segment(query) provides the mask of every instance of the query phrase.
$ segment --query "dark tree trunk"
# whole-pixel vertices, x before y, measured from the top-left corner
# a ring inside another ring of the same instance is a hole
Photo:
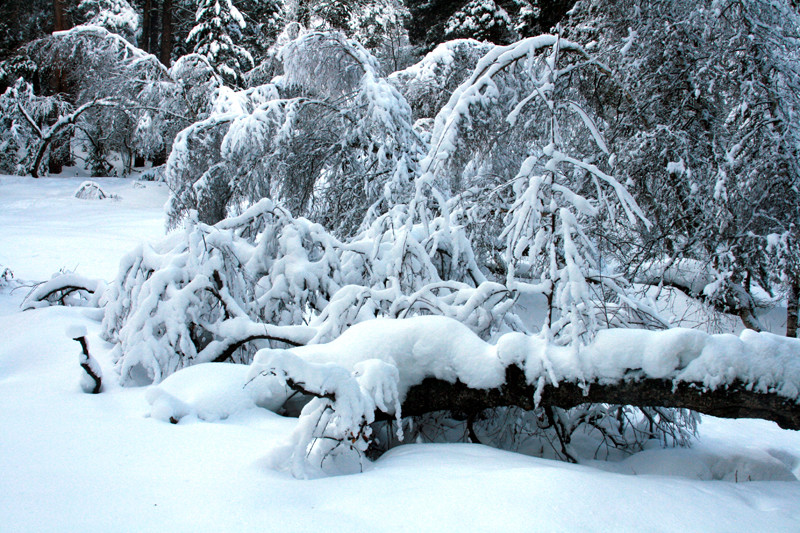
[[[142,34],[140,46],[148,53],[152,53],[151,44],[151,33],[152,29],[151,24],[151,20],[152,0],[145,0],[143,8],[142,27]]]
[[[70,139],[60,139],[59,141],[52,143],[48,161],[48,172],[50,175],[61,174],[65,165],[69,165],[71,162]]]
[[[153,167],[164,165],[167,161],[167,153],[166,148],[161,149],[153,158]]]
[[[760,418],[775,421],[781,428],[800,430],[800,403],[775,394],[757,392],[743,383],[736,383],[728,387],[711,391],[696,383],[679,383],[676,387],[671,380],[644,379],[640,380],[626,380],[608,384],[592,383],[587,391],[577,383],[565,381],[555,387],[549,384],[542,387],[540,405],[569,409],[585,403],[601,403],[650,407],[669,407],[684,408],[719,417],[732,418]],[[460,382],[452,383],[431,377],[410,389],[401,407],[402,416],[414,416],[436,411],[450,411],[469,418],[489,408],[515,406],[528,410],[535,409],[534,399],[538,388],[526,382],[524,371],[515,365],[506,369],[506,382],[498,389],[472,389]]]
[[[787,311],[786,334],[787,337],[797,337],[799,303],[800,297],[800,281],[797,277],[793,277],[790,284],[787,302]]]
[[[158,0],[151,3],[150,18],[150,31],[148,47],[149,53],[154,54],[158,53],[159,49],[159,43],[160,33],[158,30],[160,22],[160,10],[158,7]]]
[[[172,0],[163,0],[162,17],[162,28],[161,39],[160,60],[166,67],[170,67],[171,63],[171,57],[173,44],[172,41]]]
[[[67,24],[66,15],[64,7],[64,0],[54,0],[54,32],[63,31],[68,29]]]

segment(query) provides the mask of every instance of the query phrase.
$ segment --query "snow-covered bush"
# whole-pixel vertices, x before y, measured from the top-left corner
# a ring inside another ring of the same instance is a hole
[[[113,33],[117,34],[133,44],[137,44],[137,39],[140,28],[140,17],[127,0],[80,0],[71,13],[76,23],[102,27]]]
[[[208,115],[216,89],[223,83],[205,58],[193,54],[183,57],[168,69],[154,56],[135,47],[118,35],[98,26],[79,26],[26,45],[26,52],[38,69],[37,75],[42,81],[56,76],[69,91],[68,98],[74,105],[47,117],[46,128],[39,124],[41,135],[34,131],[33,141],[16,137],[18,160],[27,155],[28,159],[36,159],[37,137],[55,136],[68,142],[74,132],[88,154],[87,164],[96,175],[107,175],[110,160],[118,155],[123,159],[123,175],[131,170],[135,155],[154,159],[168,151],[176,134],[186,126]],[[33,173],[30,164],[21,173]],[[8,117],[13,120],[14,114],[9,111]],[[55,69],[55,65],[63,65],[63,69]],[[16,128],[26,134],[27,130]]]
[[[345,235],[354,233],[363,220],[365,212],[376,202],[399,200],[396,196],[409,188],[413,170],[422,148],[411,123],[410,110],[401,95],[377,74],[377,63],[363,47],[337,33],[306,33],[285,45],[280,52],[284,73],[275,83],[238,92],[220,90],[212,114],[181,132],[174,145],[167,167],[167,181],[174,192],[169,210],[170,224],[177,224],[190,209],[197,209],[202,221],[213,223],[264,197],[283,201],[292,213],[305,215]],[[394,184],[390,191],[384,186]]]
[[[443,281],[425,248],[413,235],[419,228],[407,234],[402,226],[394,230],[383,226],[385,218],[359,240],[343,244],[311,221],[295,218],[269,200],[263,200],[239,216],[210,226],[191,219],[186,227],[154,246],[142,245],[122,260],[119,276],[105,294],[104,338],[117,344],[116,361],[124,384],[158,382],[178,369],[202,362],[219,361],[250,362],[254,349],[249,342],[281,346],[325,342],[336,338],[352,324],[378,316],[406,317],[418,314],[443,314],[460,320],[488,338],[503,325],[508,307],[513,303],[503,285],[487,282],[474,287],[463,282]]]
[[[398,318],[410,328],[419,314],[457,319],[458,329],[484,349],[487,341],[515,339],[581,362],[600,328],[632,325],[665,326],[651,307],[638,301],[606,249],[606,236],[626,234],[631,226],[649,224],[633,198],[612,174],[613,160],[603,137],[603,125],[571,82],[583,72],[602,69],[580,45],[552,34],[489,50],[437,114],[428,144],[411,127],[411,111],[400,91],[378,76],[375,61],[362,47],[339,34],[311,32],[287,42],[279,52],[284,74],[273,83],[238,92],[221,87],[211,113],[179,134],[167,166],[167,179],[173,191],[169,212],[173,226],[186,219],[186,227],[155,247],[143,246],[124,259],[120,275],[108,292],[103,337],[117,344],[116,363],[125,383],[157,382],[181,368],[201,362],[224,361],[250,362],[256,349],[264,349],[254,367],[253,380],[267,379],[311,397],[288,455],[296,473],[305,474],[308,464],[360,467],[374,431],[394,433],[376,424],[375,411],[402,418],[390,405],[401,399],[407,368],[386,359],[357,368],[342,360],[317,361],[310,356],[369,329],[365,322],[376,317]],[[573,460],[572,439],[584,429],[608,446],[636,448],[652,437],[683,444],[694,428],[695,418],[687,411],[588,404],[569,410],[531,406],[496,443],[507,446],[523,433],[548,444],[554,455]],[[446,334],[438,330],[418,339],[410,350],[420,368],[448,368],[454,372],[431,376],[472,381],[486,364],[496,369],[483,377],[502,379],[507,365],[480,360],[475,374],[454,370],[447,351],[426,348]],[[512,411],[503,406],[467,419],[469,432],[482,423],[487,429]],[[451,69],[448,47],[430,58],[430,70]],[[543,323],[524,319],[520,295]],[[396,349],[388,338],[376,338],[385,353]],[[335,357],[365,357],[358,351]],[[403,420],[398,427],[414,430]]]
[[[306,308],[329,296],[336,283],[327,276],[335,270],[329,262],[337,260],[330,250],[330,238],[308,221],[296,220],[267,199],[238,216],[211,227],[193,220],[186,227],[155,246],[143,245],[122,260],[120,275],[105,294],[104,338],[118,344],[117,360],[123,383],[157,382],[180,368],[202,362],[231,360],[247,364],[252,357],[252,349],[240,349],[248,340],[263,339],[292,344],[304,344],[313,338],[313,330],[305,326],[271,326],[265,324],[301,324]]]
[[[160,106],[162,98],[152,99],[153,87],[163,87],[171,81],[168,70],[153,56],[142,51],[120,36],[100,26],[79,26],[30,43],[25,50],[39,69],[39,79],[58,79],[76,109],[72,114],[54,118],[55,123],[50,130],[59,123],[56,118],[74,127],[75,135],[82,143],[88,155],[87,164],[96,176],[106,173],[110,167],[108,160],[114,152],[123,158],[123,173],[129,172],[133,162],[137,132],[136,125],[146,108]]]
[[[460,39],[446,42],[439,45],[419,62],[391,75],[388,80],[396,85],[411,107],[415,119],[435,117],[448,101],[454,91],[473,71],[478,62],[493,46],[488,43],[481,43],[477,41]]]
[[[604,233],[649,222],[624,186],[610,175],[610,156],[600,129],[573,89],[572,78],[585,69],[597,69],[581,45],[547,34],[491,50],[477,65],[472,75],[459,86],[436,118],[428,155],[422,161],[415,206],[425,206],[427,195],[451,199],[437,202],[442,213],[455,213],[472,235],[471,242],[484,269],[503,275],[508,288],[543,295],[547,301],[546,329],[561,342],[587,342],[600,322],[608,326],[630,322],[664,326],[651,307],[638,301],[601,246]],[[425,209],[419,209],[419,217],[427,217]]]
[[[36,163],[41,161],[49,152],[44,137],[54,129],[47,127],[48,123],[52,124],[71,111],[72,107],[59,96],[38,96],[34,94],[33,86],[20,78],[0,96],[0,173],[28,175]],[[63,131],[54,132],[60,136],[68,137],[71,132],[69,127],[65,127]]]
[[[50,280],[35,285],[26,296],[21,306],[23,310],[39,308],[54,305],[89,307],[95,307],[99,305],[100,299],[107,287],[102,280],[90,279],[73,272],[63,270],[52,275]]]
[[[160,154],[170,151],[176,136],[187,124],[204,119],[211,111],[214,98],[223,81],[203,55],[188,54],[175,61],[169,70],[167,78],[160,82],[143,85],[139,98],[145,105],[138,117],[133,136],[133,146],[138,153],[145,157],[155,158]],[[159,179],[163,182],[163,168]]]
[[[644,229],[624,249],[632,271],[651,262],[665,264],[686,258],[710,265],[720,275],[702,296],[721,311],[739,314],[745,327],[760,328],[755,312],[759,295],[793,278],[794,274],[773,276],[768,255],[769,235],[780,235],[792,230],[797,214],[798,161],[796,154],[800,132],[795,118],[799,104],[800,72],[797,66],[799,15],[791,1],[713,0],[692,3],[667,1],[624,2],[578,1],[566,30],[572,39],[595,43],[595,54],[610,70],[580,82],[581,89],[599,115],[607,118],[609,149],[616,154],[615,171],[620,180],[626,183],[654,226]]]

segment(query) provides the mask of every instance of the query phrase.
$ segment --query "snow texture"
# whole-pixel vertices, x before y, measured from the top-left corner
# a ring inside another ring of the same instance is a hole
[[[87,328],[83,325],[72,325],[67,327],[65,331],[65,335],[69,338],[74,340],[83,337],[87,336]]]
[[[262,408],[277,411],[288,397],[288,392],[282,387],[269,391],[249,383],[247,366],[228,363],[205,363],[192,366],[170,376],[157,386],[147,389],[145,396],[150,406],[150,414],[154,418],[175,423],[188,416],[211,422],[222,420],[249,409]]]

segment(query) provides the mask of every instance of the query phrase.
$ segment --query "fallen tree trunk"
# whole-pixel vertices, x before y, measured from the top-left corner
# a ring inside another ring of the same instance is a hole
[[[709,415],[726,418],[759,418],[774,421],[782,428],[800,430],[800,405],[794,400],[772,393],[757,392],[741,382],[712,390],[705,388],[702,383],[681,382],[674,384],[670,379],[630,379],[608,384],[592,383],[586,388],[575,382],[563,381],[556,386],[547,382],[540,390],[526,382],[524,372],[516,365],[507,367],[505,383],[498,388],[488,389],[470,388],[459,380],[454,383],[430,377],[409,389],[401,408],[402,416],[417,416],[436,411],[450,411],[468,418],[490,408],[515,406],[529,411],[536,407],[534,397],[540,397],[538,406],[549,406],[567,409],[586,403],[598,403],[628,405],[639,407],[666,407],[685,408]]]
[[[285,457],[298,477],[326,471],[326,460],[347,453],[359,461],[375,442],[378,447],[386,443],[385,435],[372,441],[373,421],[390,421],[437,412],[450,412],[450,418],[466,421],[466,435],[474,442],[480,441],[472,426],[486,411],[513,406],[529,412],[542,409],[533,422],[538,429],[550,431],[549,442],[564,459],[575,460],[568,447],[574,431],[584,424],[599,429],[607,445],[624,448],[640,437],[649,438],[658,431],[670,432],[673,438],[684,431],[676,414],[648,414],[666,408],[678,408],[728,418],[756,417],[777,422],[782,428],[800,430],[800,340],[746,330],[739,335],[711,335],[687,328],[658,331],[626,329],[599,331],[591,344],[581,347],[552,345],[545,337],[512,333],[502,334],[495,344],[487,344],[459,322],[445,317],[421,316],[408,319],[360,322],[329,343],[284,349],[262,349],[256,355],[249,372],[251,386],[258,387],[260,379],[268,391],[281,389],[313,397],[303,408]],[[640,407],[648,429],[638,431],[618,409],[594,409],[599,417],[609,414],[607,433],[594,417],[567,419],[553,408],[571,409],[585,404]],[[402,424],[393,426],[400,441],[405,431]],[[332,463],[331,472],[340,473]]]

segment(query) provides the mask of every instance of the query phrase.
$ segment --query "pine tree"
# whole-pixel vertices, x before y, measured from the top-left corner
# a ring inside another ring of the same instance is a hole
[[[448,40],[460,38],[469,38],[501,44],[513,41],[518,37],[513,28],[513,24],[509,14],[492,0],[471,0],[448,19],[445,28],[444,37]]]
[[[240,44],[252,54],[255,64],[260,63],[267,55],[267,51],[275,42],[277,37],[285,25],[284,1],[280,0],[239,0],[240,10],[247,25],[242,30],[242,36]]]
[[[246,25],[241,14],[229,0],[201,0],[196,15],[196,24],[189,34],[187,40],[195,53],[205,56],[227,84],[233,86],[244,87],[244,78],[242,74],[253,67],[253,58],[249,52],[235,43],[241,37],[241,31]]]

